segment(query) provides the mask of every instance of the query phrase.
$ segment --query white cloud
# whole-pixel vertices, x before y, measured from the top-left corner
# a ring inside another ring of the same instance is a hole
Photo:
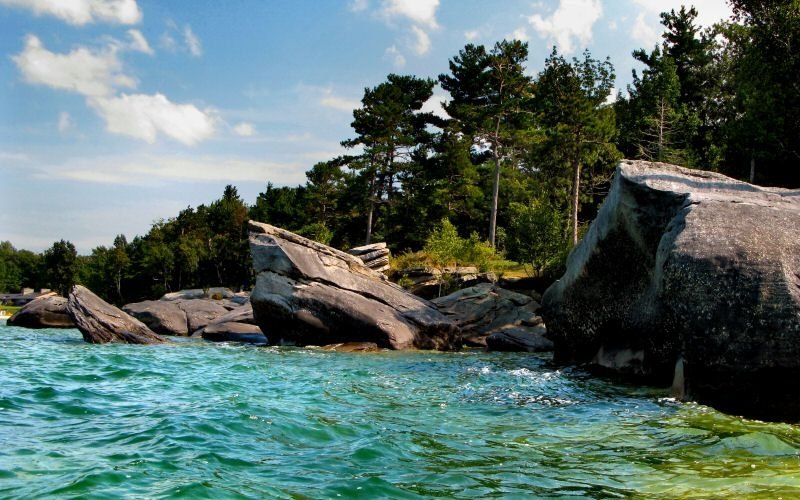
[[[234,134],[244,137],[250,137],[255,135],[256,131],[254,125],[250,123],[246,122],[242,122],[233,127]]]
[[[183,32],[184,40],[189,51],[193,56],[198,57],[202,55],[202,47],[201,43],[199,39],[193,32],[190,26],[186,25]]]
[[[140,31],[135,29],[131,29],[127,31],[127,33],[131,41],[128,47],[132,50],[145,53],[151,55],[155,52],[153,50],[150,46],[146,39]]]
[[[41,177],[66,179],[103,184],[134,185],[146,185],[181,182],[263,182],[266,178],[279,185],[299,184],[305,180],[304,172],[307,167],[307,160],[286,163],[215,156],[194,156],[189,157],[177,155],[166,156],[141,154],[134,155],[81,158],[75,158],[60,164],[48,164],[42,167]],[[315,155],[315,157],[330,158],[330,156]]]
[[[413,46],[415,51],[419,55],[424,55],[430,50],[431,46],[431,42],[430,38],[426,32],[417,26],[415,25],[410,28],[415,38],[415,42]]]
[[[24,8],[31,10],[35,15],[47,15],[54,16],[72,25],[81,26],[90,23],[103,21],[116,24],[138,24],[142,18],[142,14],[135,0],[0,0],[0,5]]]
[[[64,111],[59,114],[58,126],[58,131],[62,133],[66,132],[74,127],[74,123],[69,113]]]
[[[600,0],[560,0],[557,9],[548,17],[536,14],[529,17],[528,21],[541,38],[554,42],[564,54],[569,54],[586,46],[591,41],[593,25],[602,16],[602,5]]]
[[[465,32],[464,31],[464,36],[467,41],[473,41],[477,40],[480,36],[480,34],[478,30],[470,30]]]
[[[390,59],[396,68],[400,69],[404,67],[406,63],[406,60],[404,56],[396,47],[397,46],[392,45],[385,50],[384,57]]]
[[[517,40],[525,42],[529,40],[529,36],[526,29],[523,27],[521,27],[516,29],[512,32],[506,35],[505,38],[508,40]]]
[[[408,19],[416,25],[424,26],[430,29],[436,29],[439,27],[436,18],[436,11],[439,5],[439,0],[385,0],[383,6],[382,13],[386,18],[400,17],[404,17]]]
[[[349,9],[354,12],[359,12],[363,11],[367,9],[369,5],[367,0],[352,0],[349,5]]]
[[[94,52],[84,47],[80,47],[67,54],[58,54],[48,51],[37,36],[29,35],[26,39],[24,51],[12,58],[27,83],[44,85],[57,89],[72,91],[88,96],[103,96],[111,94],[117,87],[136,88],[136,80],[122,72],[122,66],[116,55],[116,49],[110,48],[102,52]]]
[[[437,116],[448,120],[450,117],[444,109],[442,103],[451,101],[449,95],[434,93],[423,105],[420,111],[423,112],[430,112]]]
[[[720,20],[729,18],[732,13],[732,10],[727,0],[704,0],[692,2],[688,2],[684,0],[630,0],[635,4],[641,7],[648,13],[647,20],[651,22],[654,28],[659,27],[659,13],[667,11],[674,10],[678,11],[682,5],[689,5],[694,4],[698,12],[697,23],[702,26],[709,27]]]
[[[177,44],[174,38],[170,34],[165,32],[160,38],[160,43],[161,47],[171,52],[176,50]]]
[[[637,15],[637,16],[631,31],[631,38],[645,47],[651,48],[658,44],[661,35],[657,32],[652,24],[648,24],[645,19],[646,15],[643,11]]]
[[[154,143],[159,133],[163,134],[186,145],[192,145],[208,138],[214,133],[216,119],[211,110],[201,110],[190,104],[174,104],[161,94],[150,95],[138,94],[131,95],[123,94],[116,97],[93,97],[88,102],[105,120],[108,131],[144,140],[149,143]]]
[[[319,101],[322,106],[347,112],[351,112],[355,109],[360,107],[362,105],[359,101],[347,99],[343,97],[335,95],[331,89],[324,89],[322,98]]]

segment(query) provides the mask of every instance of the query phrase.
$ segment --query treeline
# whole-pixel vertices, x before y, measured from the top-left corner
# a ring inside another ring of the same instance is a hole
[[[462,237],[483,240],[510,259],[529,264],[537,273],[556,273],[606,193],[614,167],[621,157],[662,161],[713,170],[756,183],[792,187],[800,186],[800,1],[734,0],[732,20],[706,29],[697,25],[697,10],[686,7],[661,14],[663,31],[661,44],[632,54],[645,68],[613,99],[615,75],[611,61],[594,58],[588,51],[570,60],[553,50],[539,75],[527,73],[528,47],[524,42],[503,40],[490,47],[468,44],[449,60],[448,72],[433,79],[391,74],[381,84],[365,89],[360,108],[353,112],[353,136],[341,142],[350,153],[312,166],[303,185],[292,187],[267,186],[252,206],[247,206],[230,185],[220,199],[208,205],[182,211],[177,217],[155,223],[148,234],[129,242],[119,235],[111,247],[97,247],[90,256],[75,257],[74,269],[67,272],[115,302],[136,300],[179,288],[222,285],[240,289],[252,285],[245,231],[246,218],[269,222],[341,248],[387,240],[395,253],[421,249],[434,228],[448,220]],[[58,286],[53,256],[75,253],[68,242],[59,242],[41,256],[3,245],[0,284],[6,290],[22,284]],[[438,85],[449,93],[445,117],[421,111]]]

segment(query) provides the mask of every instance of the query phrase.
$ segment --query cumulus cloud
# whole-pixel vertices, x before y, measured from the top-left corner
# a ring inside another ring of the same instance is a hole
[[[470,30],[465,32],[464,31],[464,36],[467,41],[473,41],[477,40],[480,36],[480,34],[478,30]]]
[[[403,54],[397,49],[395,45],[392,45],[385,50],[384,57],[392,61],[393,65],[397,68],[402,68],[406,65],[406,60]]]
[[[528,21],[541,38],[554,42],[564,54],[572,53],[586,45],[591,41],[593,25],[602,16],[602,5],[600,0],[560,0],[557,8],[550,16],[546,17],[536,14],[529,17]]]
[[[505,38],[509,40],[517,40],[525,42],[529,40],[529,37],[527,31],[524,27],[521,27],[516,29],[512,32],[506,35]]]
[[[387,18],[398,16],[408,18],[412,23],[432,29],[436,29],[439,27],[436,18],[436,11],[439,5],[439,0],[385,0],[382,12]]]
[[[107,130],[113,133],[125,135],[153,143],[159,132],[186,145],[193,145],[213,135],[216,121],[211,110],[201,110],[190,104],[174,104],[161,94],[147,95],[143,94],[123,95],[113,97],[95,97],[90,99],[89,103],[105,121]]]
[[[74,127],[74,123],[69,113],[64,111],[59,114],[59,118],[57,127],[59,132],[64,133],[68,131]]]
[[[647,22],[645,13],[642,12],[638,14],[631,30],[631,38],[644,46],[650,48],[658,44],[660,38],[660,34],[656,30],[652,24]]]
[[[334,94],[331,89],[325,89],[319,102],[322,106],[342,111],[350,112],[362,105],[359,101],[348,99]]]
[[[249,137],[254,136],[256,132],[253,124],[246,122],[241,122],[233,127],[233,132],[237,135],[244,137]]]
[[[115,88],[136,88],[136,80],[123,73],[121,63],[117,57],[116,49],[111,48],[100,52],[92,51],[84,47],[80,47],[66,54],[59,54],[48,51],[39,38],[30,34],[26,39],[25,47],[21,53],[12,57],[26,82],[79,93],[88,96],[105,96],[111,94]]]
[[[132,50],[152,55],[154,52],[146,39],[140,31],[135,29],[131,29],[127,31],[127,33],[130,40],[128,47]]]
[[[704,0],[701,2],[694,2],[698,12],[697,24],[707,27],[723,19],[728,19],[733,12],[727,0]],[[679,10],[682,5],[689,5],[693,4],[684,0],[632,0],[633,3],[641,7],[643,11],[647,13],[646,20],[651,23],[656,29],[659,25],[659,14],[664,11]]]
[[[198,57],[202,55],[202,47],[201,43],[199,39],[194,33],[189,25],[185,25],[183,32],[184,40],[187,48],[193,56]]]
[[[411,29],[415,39],[415,42],[413,46],[415,51],[418,55],[424,55],[430,50],[431,46],[431,42],[430,38],[426,32],[417,26],[415,24]]]
[[[115,24],[138,24],[142,18],[142,14],[135,0],[0,0],[0,5],[3,5],[28,9],[38,16],[43,15],[48,15],[56,17],[72,25],[81,26],[96,22],[107,22]]]
[[[450,118],[442,104],[451,101],[449,95],[434,93],[423,105],[419,112],[429,112],[441,118],[448,119]]]

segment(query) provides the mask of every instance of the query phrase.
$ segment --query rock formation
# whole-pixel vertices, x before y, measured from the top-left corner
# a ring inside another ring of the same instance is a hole
[[[540,352],[552,350],[553,345],[544,335],[546,331],[542,319],[537,313],[539,306],[531,297],[503,289],[490,283],[486,283],[463,289],[432,301],[443,314],[454,320],[461,329],[466,345],[481,347],[487,347],[491,350]]]
[[[239,342],[255,344],[267,344],[267,339],[260,327],[256,325],[254,317],[252,305],[248,303],[236,309],[235,309],[216,319],[201,329],[192,334],[192,337],[201,337],[206,340],[217,342]]]
[[[385,242],[381,242],[352,248],[346,252],[357,257],[369,268],[380,273],[384,273],[390,269],[390,261],[391,253]]]
[[[86,342],[101,344],[115,342],[121,343],[142,344],[162,343],[167,341],[151,331],[146,325],[119,309],[107,303],[83,286],[74,285],[70,294],[67,311],[77,327],[81,332]]]
[[[185,290],[164,295],[160,300],[139,302],[126,305],[121,309],[144,323],[154,332],[162,335],[185,336],[191,335],[231,311],[239,308],[248,303],[250,297],[245,294],[235,294],[228,289],[222,288],[211,288],[207,293],[203,292],[199,293],[195,290]]]
[[[668,387],[679,370],[689,396],[727,410],[770,417],[800,418],[800,332],[800,191],[763,188],[736,181],[722,175],[661,164],[625,161],[619,165],[608,196],[585,237],[570,255],[566,274],[547,290],[543,298],[543,315],[555,347],[556,362],[590,362],[610,370],[647,378]]]
[[[27,304],[7,320],[7,325],[29,328],[75,328],[75,325],[67,313],[67,299],[56,295],[50,295],[37,298]]]
[[[378,273],[368,268],[358,258],[276,227],[251,221],[249,225],[251,255],[257,278],[251,297],[255,319],[272,344],[322,345],[349,342],[374,342],[381,347],[396,349],[418,348],[425,349],[456,349],[460,347],[459,329],[428,302],[409,294],[400,287],[387,281]]]

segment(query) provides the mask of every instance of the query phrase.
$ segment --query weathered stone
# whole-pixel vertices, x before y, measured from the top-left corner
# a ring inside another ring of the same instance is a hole
[[[513,327],[499,330],[487,336],[486,341],[487,347],[489,351],[535,352],[548,352],[553,350],[553,342],[545,337],[546,329],[542,326],[538,326],[533,328],[519,327]]]
[[[452,318],[461,329],[468,345],[477,346],[487,346],[486,336],[515,327],[521,331],[539,332],[543,323],[542,318],[537,313],[539,306],[531,297],[506,290],[489,283],[485,283],[463,289],[432,301],[447,317]]]
[[[236,297],[236,294],[227,288],[221,287],[214,287],[206,289],[193,289],[181,290],[177,292],[168,293],[162,296],[160,300],[164,301],[179,300],[208,299],[212,299],[216,296],[222,299],[232,299]]]
[[[261,344],[267,343],[267,338],[255,321],[252,306],[248,303],[245,305],[233,310],[222,316],[217,318],[212,322],[192,334],[192,337],[201,337],[206,340],[218,342],[223,342],[228,341]]]
[[[230,312],[224,305],[215,300],[180,300],[175,303],[186,314],[187,328],[187,332],[193,332],[205,327],[205,326]]]
[[[190,334],[188,325],[186,312],[180,307],[177,301],[171,301],[160,300],[156,301],[146,301],[128,304],[122,307],[122,310],[134,317],[146,325],[154,332],[161,335],[186,336]]]
[[[166,342],[166,340],[153,332],[144,324],[121,310],[107,303],[83,286],[74,285],[70,294],[67,310],[86,342],[102,344],[112,342],[138,344],[149,344]]]
[[[419,348],[426,349],[455,349],[460,347],[458,328],[427,302],[411,295],[398,286],[388,282],[378,273],[368,268],[356,257],[272,226],[250,221],[251,256],[257,279],[251,298],[256,321],[267,333],[271,344],[319,345],[356,341],[374,342],[380,346],[395,349]]]
[[[75,328],[75,324],[69,316],[66,309],[68,301],[66,298],[54,295],[50,295],[35,299],[27,304],[7,320],[6,325],[29,328]]]
[[[359,256],[366,254],[374,251],[387,249],[387,245],[386,242],[380,242],[378,243],[370,244],[351,248],[346,252],[352,255]]]
[[[585,237],[569,256],[566,274],[545,292],[542,309],[558,362],[592,362],[616,372],[647,378],[649,382],[668,386],[675,378],[675,366],[680,366],[690,396],[719,408],[764,417],[800,418],[800,385],[786,382],[800,379],[800,191],[757,187],[713,173],[684,169],[670,165],[625,161],[618,168],[608,196]]]

